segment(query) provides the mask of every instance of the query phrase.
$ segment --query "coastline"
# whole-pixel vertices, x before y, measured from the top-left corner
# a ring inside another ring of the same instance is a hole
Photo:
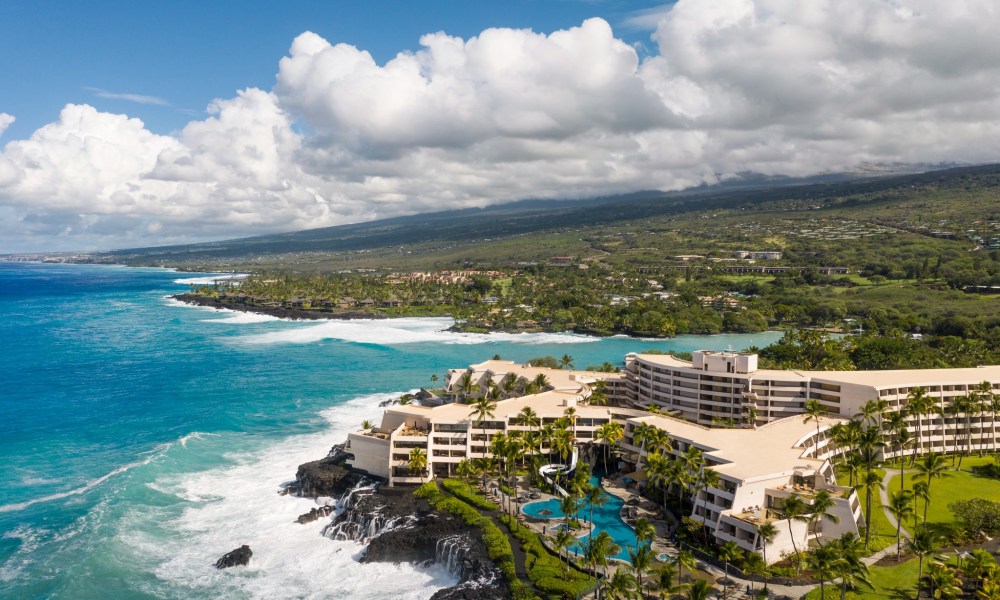
[[[383,314],[363,310],[317,309],[299,309],[280,307],[264,307],[224,302],[214,298],[188,293],[171,295],[170,298],[189,305],[228,310],[272,316],[277,318],[295,320],[324,320],[385,319],[390,317]]]

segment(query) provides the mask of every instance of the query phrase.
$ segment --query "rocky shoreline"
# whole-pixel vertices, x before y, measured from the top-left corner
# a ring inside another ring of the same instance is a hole
[[[360,561],[368,563],[390,562],[395,563],[406,562],[421,565],[436,563],[447,569],[460,580],[457,585],[440,590],[431,597],[435,600],[504,600],[513,597],[508,584],[500,571],[489,558],[480,529],[451,514],[438,512],[424,499],[413,494],[411,489],[382,487],[379,479],[345,465],[347,456],[341,447],[335,447],[328,457],[300,465],[295,480],[285,491],[304,497],[328,497],[337,499],[300,516],[296,521],[303,524],[319,521],[323,524],[322,535],[334,539],[357,541],[367,546]]]
[[[331,319],[340,320],[363,319],[386,319],[385,315],[371,311],[344,309],[299,309],[280,307],[266,307],[229,302],[224,302],[219,299],[195,294],[186,293],[171,296],[171,298],[187,304],[218,309],[224,309],[272,316],[283,319],[302,320],[324,320]]]

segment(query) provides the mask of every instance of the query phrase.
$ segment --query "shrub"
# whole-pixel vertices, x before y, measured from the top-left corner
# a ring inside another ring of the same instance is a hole
[[[948,506],[949,510],[953,513],[958,521],[970,532],[984,531],[992,534],[1000,530],[1000,503],[980,498],[952,502]]]
[[[498,510],[497,504],[486,499],[467,483],[453,479],[445,479],[442,483],[443,487],[452,495],[469,504],[482,509],[494,511]]]

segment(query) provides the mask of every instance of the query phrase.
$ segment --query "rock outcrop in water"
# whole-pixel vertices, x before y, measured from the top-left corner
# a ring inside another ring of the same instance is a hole
[[[248,564],[253,553],[248,545],[242,545],[242,546],[229,552],[220,558],[214,565],[216,569],[223,569],[238,566],[244,566]]]
[[[300,465],[297,475],[297,483],[301,495],[340,497],[334,508],[320,507],[300,517],[300,521],[324,510],[332,510],[333,518],[323,529],[323,535],[334,539],[356,541],[367,545],[361,562],[375,563],[380,562],[427,564],[436,563],[445,567],[460,581],[458,585],[438,591],[432,598],[439,600],[505,600],[511,598],[511,592],[502,574],[489,558],[481,539],[482,532],[451,514],[438,512],[425,500],[414,495],[410,489],[381,487],[344,464],[336,449],[329,458]]]
[[[330,455],[325,458],[300,465],[297,469],[295,486],[300,496],[313,497],[327,496],[337,498],[363,481],[374,479],[363,472],[352,469],[345,464],[349,454],[345,453],[342,446],[335,446],[331,451]]]

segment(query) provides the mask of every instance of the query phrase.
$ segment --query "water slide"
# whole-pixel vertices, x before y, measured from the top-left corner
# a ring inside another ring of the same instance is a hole
[[[579,448],[575,445],[572,451],[570,465],[566,465],[557,463],[544,465],[539,468],[539,473],[547,483],[553,486],[557,493],[564,497],[570,494],[560,486],[554,483],[554,475],[567,475],[572,473],[576,469],[579,453]]]

